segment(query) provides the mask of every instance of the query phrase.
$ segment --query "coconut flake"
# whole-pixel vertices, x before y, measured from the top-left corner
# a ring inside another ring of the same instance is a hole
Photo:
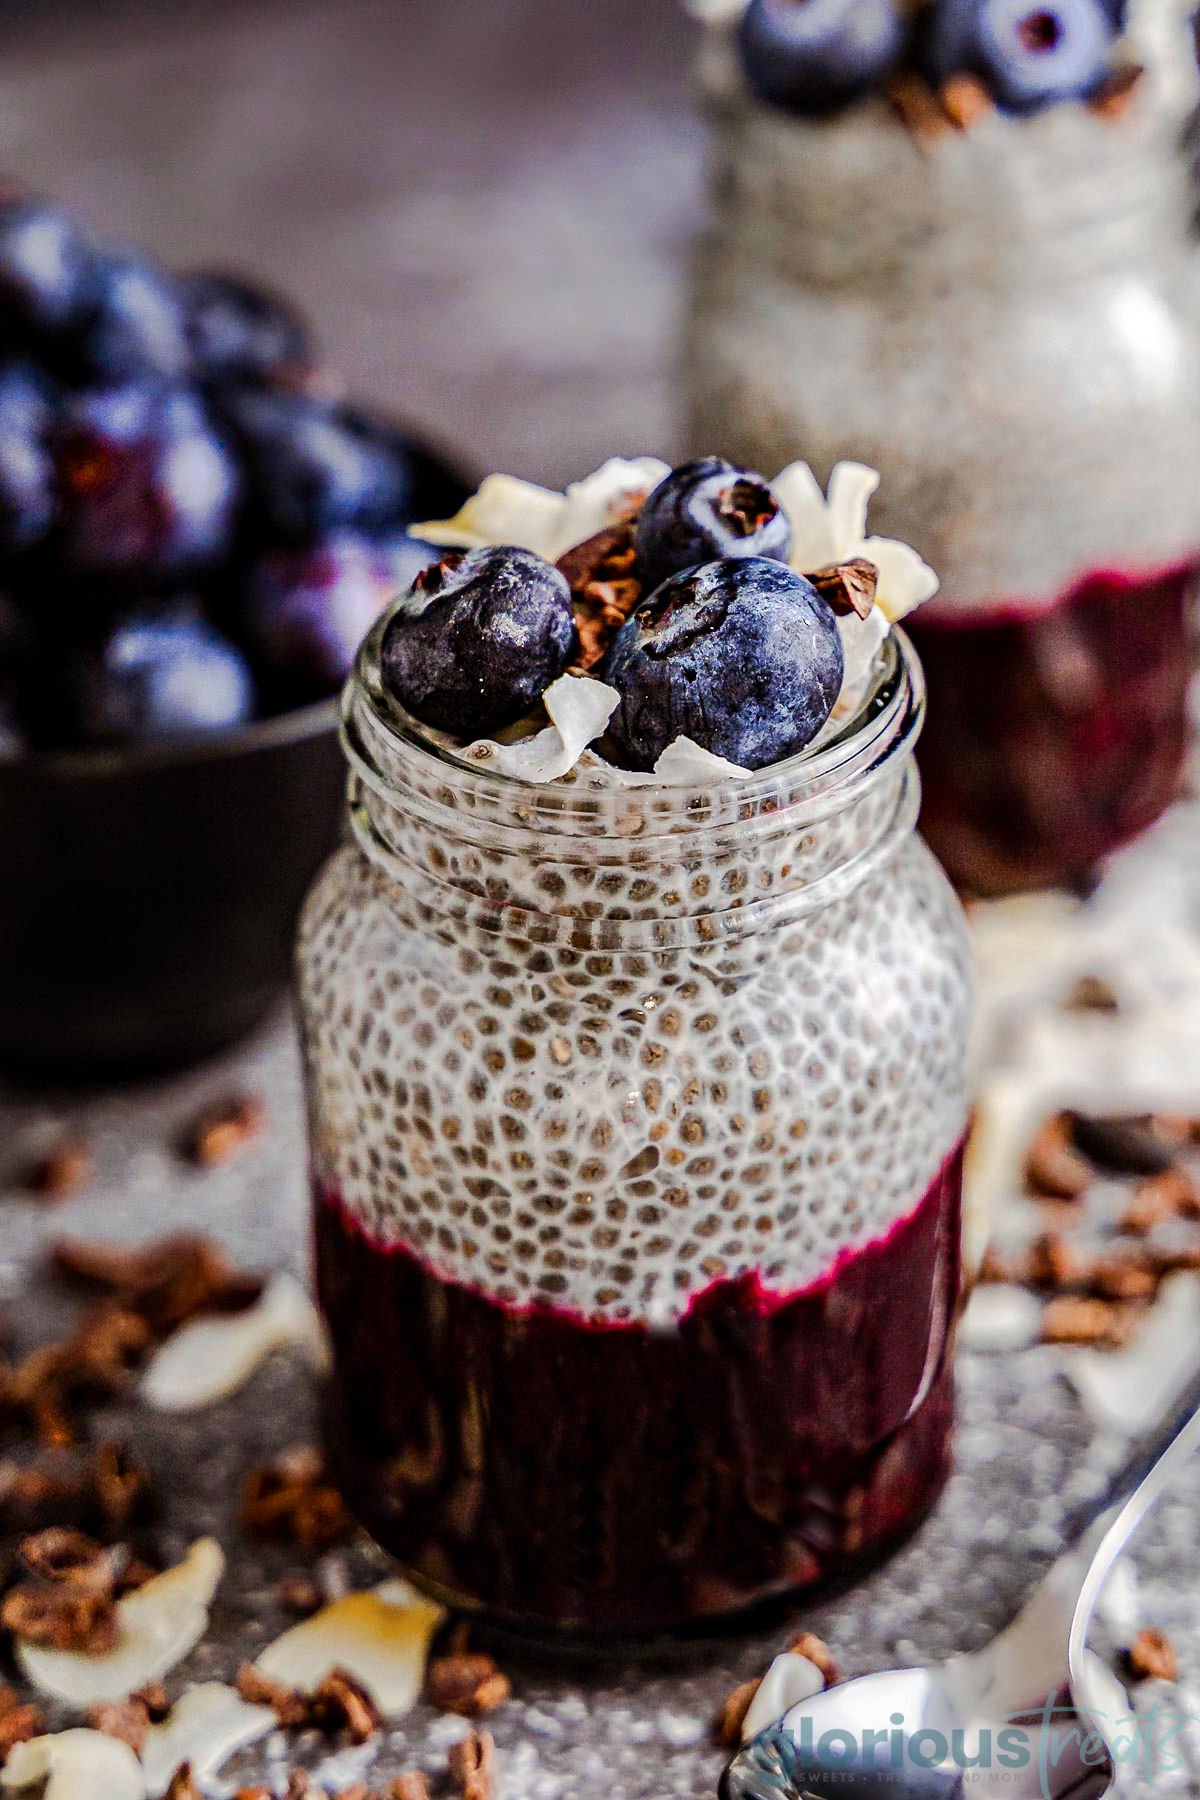
[[[559,535],[566,504],[565,495],[503,474],[488,475],[475,493],[452,519],[409,526],[409,534],[442,548],[474,549],[492,545],[510,545],[549,557]]]
[[[794,537],[790,564],[801,573],[864,557],[880,571],[875,605],[887,623],[896,623],[938,591],[938,577],[912,548],[894,539],[867,536],[867,512],[881,479],[876,471],[860,463],[840,463],[833,471],[826,498],[809,464],[797,461],[784,470],[771,485],[789,519]]]
[[[42,1736],[13,1747],[0,1775],[0,1784],[11,1790],[23,1789],[45,1782],[43,1800],[144,1800],[146,1787],[139,1761],[128,1745],[113,1737],[92,1730],[74,1729],[57,1734]]]
[[[1006,1284],[980,1286],[975,1289],[964,1314],[960,1330],[960,1341],[963,1347],[977,1352],[993,1354],[1020,1350],[1035,1344],[1039,1338],[1042,1307],[1036,1296],[1026,1290]]]
[[[488,739],[478,740],[457,753],[472,763],[522,781],[543,785],[560,779],[574,769],[585,749],[603,733],[621,698],[616,690],[591,677],[563,675],[547,689],[542,701],[552,721],[551,727],[509,744]]]
[[[321,1318],[306,1291],[294,1277],[282,1272],[273,1277],[257,1303],[238,1313],[201,1317],[182,1327],[160,1347],[141,1378],[141,1398],[161,1410],[184,1412],[207,1407],[236,1393],[272,1352],[295,1347],[318,1369],[324,1367],[328,1352]]]
[[[778,1722],[794,1707],[812,1698],[825,1688],[824,1676],[812,1661],[798,1652],[786,1652],[776,1657],[760,1683],[745,1717],[742,1730],[742,1742],[747,1742],[769,1726]]]
[[[393,1579],[372,1590],[356,1592],[328,1606],[279,1637],[260,1656],[256,1665],[266,1677],[303,1692],[311,1692],[336,1668],[343,1668],[364,1686],[386,1720],[402,1719],[414,1706],[423,1686],[430,1642],[445,1616],[444,1610],[425,1598],[402,1579]]]
[[[625,516],[635,501],[660,483],[670,471],[668,465],[655,458],[628,459],[612,458],[592,474],[560,493],[501,474],[490,474],[454,518],[409,527],[411,534],[440,547],[472,549],[496,545],[510,545],[531,551],[552,561]]]
[[[708,785],[717,780],[743,780],[755,773],[704,748],[685,735],[680,735],[668,745],[656,762],[651,780],[666,785]]]
[[[270,1734],[277,1722],[273,1709],[245,1703],[233,1688],[218,1682],[194,1685],[179,1699],[164,1722],[149,1727],[142,1753],[146,1790],[152,1800],[165,1792],[175,1771],[185,1762],[190,1765],[195,1780],[202,1786],[233,1755]]]
[[[166,1675],[193,1650],[207,1631],[210,1605],[225,1568],[225,1556],[216,1541],[208,1537],[195,1542],[182,1561],[123,1598],[116,1606],[118,1641],[113,1651],[97,1656],[18,1643],[15,1654],[24,1675],[42,1693],[77,1708],[118,1701]]]

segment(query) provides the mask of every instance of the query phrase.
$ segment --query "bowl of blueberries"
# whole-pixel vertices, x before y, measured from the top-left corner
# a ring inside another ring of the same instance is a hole
[[[102,245],[60,207],[23,194],[0,195],[0,793],[0,1067],[29,1076],[84,1077],[151,1071],[193,1060],[232,1042],[263,1015],[288,979],[296,913],[313,875],[338,839],[345,783],[337,738],[337,696],[366,630],[430,556],[407,527],[456,509],[468,488],[446,460],[375,411],[350,404],[316,362],[308,327],[290,302],[240,277],[215,271],[171,272],[120,246]]]

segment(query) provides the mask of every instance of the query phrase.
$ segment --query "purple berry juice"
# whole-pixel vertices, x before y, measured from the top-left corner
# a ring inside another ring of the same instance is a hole
[[[953,1403],[951,1353],[960,1277],[961,1153],[953,1154],[914,1210],[882,1237],[840,1257],[801,1293],[771,1293],[753,1273],[718,1280],[697,1295],[673,1329],[589,1319],[542,1304],[507,1305],[449,1278],[403,1244],[377,1242],[334,1193],[317,1197],[319,1294],[334,1342],[334,1373],[327,1397],[327,1436],[343,1486],[369,1532],[410,1571],[454,1599],[503,1618],[563,1629],[638,1634],[734,1611],[766,1596],[840,1578],[907,1532],[933,1504],[946,1474]]]
[[[1188,694],[1193,672],[1192,619],[1198,564],[1182,563],[1144,575],[1100,572],[1081,581],[1050,606],[932,607],[913,625],[930,691],[930,716],[920,755],[924,792],[921,828],[956,884],[984,895],[1040,886],[1084,883],[1102,859],[1153,823],[1180,790],[1188,735]]]

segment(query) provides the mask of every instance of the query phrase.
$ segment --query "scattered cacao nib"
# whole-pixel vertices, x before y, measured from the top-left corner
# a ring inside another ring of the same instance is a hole
[[[568,672],[584,675],[602,662],[613,639],[641,601],[643,585],[637,576],[633,517],[593,536],[561,557],[557,565],[570,585],[580,649]]]
[[[174,1773],[163,1796],[163,1800],[205,1800],[203,1793],[193,1775],[190,1763],[183,1763]]]
[[[1039,1237],[1031,1246],[1026,1280],[1029,1285],[1055,1293],[1079,1287],[1084,1281],[1085,1267],[1079,1253],[1061,1232],[1049,1232]]]
[[[61,1584],[28,1581],[11,1588],[0,1602],[0,1628],[27,1644],[94,1655],[114,1649],[118,1634],[113,1593],[94,1592]]]
[[[1153,1299],[1158,1290],[1160,1271],[1140,1258],[1130,1258],[1113,1255],[1098,1259],[1089,1270],[1088,1284],[1091,1291],[1096,1297],[1116,1301],[1141,1301]]]
[[[323,1603],[323,1594],[317,1582],[308,1577],[288,1574],[277,1583],[276,1592],[279,1603],[289,1612],[299,1617],[310,1616],[319,1610]]]
[[[107,1291],[122,1309],[137,1315],[157,1338],[165,1337],[198,1315],[243,1310],[262,1297],[263,1280],[237,1270],[222,1247],[198,1234],[178,1233],[133,1250],[107,1243],[70,1239],[62,1240],[51,1250],[53,1264],[60,1275],[77,1284]]]
[[[994,1245],[989,1244],[982,1257],[976,1279],[978,1283],[988,1285],[1024,1284],[1028,1274],[1027,1259],[1007,1256]]]
[[[787,1643],[786,1648],[788,1652],[802,1655],[816,1667],[823,1677],[826,1687],[837,1685],[840,1679],[839,1669],[832,1652],[826,1643],[811,1632],[802,1632]]]
[[[1192,1244],[1160,1247],[1156,1245],[1149,1252],[1153,1270],[1160,1279],[1172,1274],[1183,1272],[1192,1273],[1200,1272],[1200,1244]]]
[[[187,1158],[201,1168],[211,1169],[228,1163],[247,1145],[262,1133],[266,1123],[266,1107],[260,1095],[243,1094],[233,1096],[207,1110],[188,1130],[182,1147]]]
[[[1128,1342],[1134,1328],[1135,1316],[1129,1308],[1107,1300],[1070,1296],[1060,1296],[1050,1301],[1043,1313],[1041,1325],[1042,1342],[1049,1344],[1120,1348]]]
[[[1094,1175],[1090,1165],[1075,1151],[1069,1115],[1060,1113],[1047,1119],[1036,1133],[1027,1153],[1025,1165],[1025,1179],[1030,1190],[1041,1197],[1069,1201],[1080,1199],[1093,1182]]]
[[[34,1704],[21,1702],[18,1695],[10,1688],[0,1686],[0,1766],[4,1763],[12,1749],[19,1743],[26,1742],[45,1733],[48,1726],[41,1709]]]
[[[761,1679],[753,1679],[736,1687],[726,1698],[718,1710],[713,1723],[714,1734],[721,1745],[731,1749],[737,1747],[741,1741],[743,1727],[751,1705],[761,1683]]]
[[[511,1698],[511,1684],[490,1655],[482,1653],[443,1656],[430,1661],[426,1678],[426,1697],[438,1710],[470,1718],[484,1716],[505,1704]]]
[[[496,1756],[494,1739],[489,1732],[473,1733],[450,1749],[447,1760],[447,1770],[460,1800],[494,1800],[496,1775]]]
[[[984,84],[970,74],[961,74],[952,77],[942,86],[939,96],[943,110],[953,126],[960,131],[970,131],[984,118],[995,113],[996,107],[994,99]]]
[[[1172,1168],[1141,1182],[1120,1221],[1119,1229],[1125,1234],[1146,1236],[1160,1226],[1182,1218],[1195,1218],[1199,1209],[1197,1191],[1190,1177],[1181,1170]]]
[[[865,621],[874,609],[879,576],[878,566],[863,558],[856,558],[844,563],[828,566],[808,574],[807,578],[835,613],[841,616],[855,615]]]
[[[88,1529],[107,1543],[123,1537],[130,1526],[148,1517],[153,1510],[154,1492],[149,1476],[119,1443],[102,1443],[94,1452],[47,1450],[33,1464],[23,1467],[11,1462],[0,1462],[0,1533],[29,1534],[55,1525]]]
[[[1157,1134],[1149,1117],[1093,1116],[1073,1112],[1069,1115],[1072,1136],[1076,1147],[1094,1166],[1116,1174],[1141,1175],[1158,1175],[1169,1169],[1173,1161],[1173,1149]]]
[[[1094,1011],[1113,1013],[1120,1011],[1118,997],[1109,983],[1102,978],[1094,975],[1082,975],[1075,983],[1065,998],[1063,1004],[1065,1009],[1071,1011]]]
[[[51,1202],[63,1201],[79,1191],[92,1175],[92,1162],[86,1144],[78,1138],[65,1138],[35,1159],[26,1172],[23,1185],[32,1196]]]
[[[1189,1147],[1200,1143],[1200,1119],[1184,1115],[1156,1114],[1151,1121],[1152,1128],[1158,1137],[1175,1147]]]
[[[287,1729],[318,1729],[333,1736],[345,1731],[356,1745],[366,1743],[380,1727],[380,1716],[373,1699],[351,1673],[341,1668],[334,1669],[311,1693],[304,1693],[272,1680],[251,1664],[244,1664],[238,1671],[236,1686],[240,1697],[249,1704],[265,1706],[274,1711],[280,1725]]]
[[[111,1596],[116,1588],[121,1558],[112,1550],[82,1532],[71,1528],[51,1527],[26,1537],[17,1545],[17,1556],[31,1578],[44,1582]]]
[[[1129,1672],[1135,1680],[1160,1680],[1172,1682],[1178,1679],[1178,1659],[1173,1645],[1165,1634],[1155,1629],[1143,1629],[1137,1634],[1126,1655],[1126,1664]]]
[[[901,120],[918,144],[928,146],[948,135],[954,128],[946,112],[927,83],[917,75],[905,72],[893,76],[885,85],[884,91]]]
[[[144,1322],[111,1301],[91,1307],[66,1339],[39,1347],[6,1373],[0,1397],[4,1411],[28,1424],[44,1446],[69,1446],[77,1440],[78,1432],[72,1409],[80,1402],[110,1399],[127,1392],[132,1374],[150,1342]]]
[[[430,1800],[430,1790],[426,1776],[420,1770],[400,1774],[374,1795],[369,1796],[369,1800]]]
[[[330,1476],[322,1452],[314,1446],[302,1445],[283,1452],[271,1462],[250,1472],[245,1483],[240,1521],[247,1534],[265,1540],[292,1544],[315,1555],[351,1538],[356,1528]]]
[[[134,1696],[124,1700],[90,1707],[86,1714],[86,1722],[90,1728],[124,1742],[140,1757],[144,1748],[151,1721],[149,1710],[143,1702]]]
[[[1088,101],[1089,107],[1096,116],[1111,122],[1119,122],[1127,115],[1145,76],[1145,70],[1141,66],[1132,65],[1113,72],[1097,94]]]

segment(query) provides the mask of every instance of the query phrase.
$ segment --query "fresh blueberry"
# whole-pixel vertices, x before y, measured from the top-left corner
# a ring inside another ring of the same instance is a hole
[[[78,348],[79,371],[85,381],[98,384],[118,383],[145,376],[179,379],[188,372],[190,352],[183,304],[171,280],[144,261],[130,254],[104,258],[98,270],[95,304],[81,333]]]
[[[9,200],[0,205],[0,319],[10,336],[30,333],[46,337],[74,327],[81,319],[92,297],[96,257],[86,236],[59,208],[32,200]]]
[[[125,386],[77,394],[61,411],[51,430],[58,508],[56,534],[65,570],[72,576],[90,575],[149,585],[211,568],[225,556],[231,541],[238,498],[238,470],[229,449],[215,431],[199,398],[186,388]]]
[[[874,90],[898,61],[906,44],[906,28],[894,0],[750,0],[739,27],[740,56],[746,77],[759,97],[797,113],[818,114],[842,107]]]
[[[247,464],[252,510],[267,542],[309,543],[342,529],[370,531],[387,528],[402,517],[408,472],[353,411],[303,394],[247,387],[224,394],[221,404]]]
[[[429,566],[398,605],[386,628],[382,650],[383,676],[388,689],[418,720],[471,740],[519,720],[566,669],[577,643],[568,582],[558,570],[530,551],[503,547],[451,553]]]
[[[719,458],[709,457],[682,465],[649,494],[637,523],[635,542],[638,564],[647,590],[657,586],[670,575],[720,558],[764,557],[786,562],[791,546],[791,530],[786,516],[765,479]]]
[[[620,631],[610,651],[605,677],[622,695],[608,730],[621,756],[632,767],[647,771],[678,736],[687,736],[702,747],[743,767],[756,769],[786,758],[812,741],[829,716],[843,681],[844,655],[834,614],[809,581],[772,559],[719,560],[675,576],[658,588]]]
[[[179,277],[178,288],[184,309],[195,372],[203,381],[265,380],[289,368],[306,366],[312,357],[308,333],[297,311],[284,299],[241,278],[216,272],[200,271]]]
[[[937,0],[928,15],[920,55],[923,69],[935,86],[962,72],[978,75],[1003,109],[1020,114],[1032,113],[1058,102],[1086,98],[1099,89],[1109,72],[1112,47],[1121,29],[1109,0],[956,0]]]
[[[409,584],[398,582],[392,559],[382,548],[359,536],[344,533],[314,547],[286,549],[262,555],[252,571],[247,585],[244,620],[244,635],[282,704],[300,704],[336,693],[350,672],[359,646],[388,601]],[[433,553],[426,544],[421,566],[428,565]]]
[[[54,504],[52,466],[46,442],[55,399],[50,383],[31,364],[15,363],[0,367],[0,554],[26,550],[44,536],[51,522]]]
[[[248,722],[254,710],[254,685],[244,656],[206,621],[182,614],[129,620],[117,626],[103,647],[87,698],[89,736],[94,740],[147,745],[193,734],[228,731]]]

